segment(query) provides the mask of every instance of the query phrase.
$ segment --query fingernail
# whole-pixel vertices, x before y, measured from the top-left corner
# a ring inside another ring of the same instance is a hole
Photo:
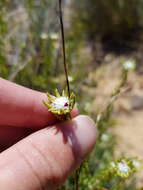
[[[84,159],[92,150],[96,142],[97,131],[96,128],[95,124],[93,120],[87,116],[83,116],[82,115],[78,116],[71,121],[65,124],[63,132],[65,133],[70,145],[71,146],[73,150],[76,155],[76,157],[79,157],[79,159]]]

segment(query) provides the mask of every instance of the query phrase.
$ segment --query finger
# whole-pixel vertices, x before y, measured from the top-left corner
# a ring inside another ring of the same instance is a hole
[[[6,126],[0,126],[0,152],[8,148],[25,137],[32,133],[36,131],[37,130],[33,130],[29,128],[20,127]],[[75,113],[73,112],[72,112],[73,114]]]
[[[43,93],[29,89],[13,83],[0,78],[0,126],[8,126],[27,127],[37,129],[39,129],[45,126],[54,124],[57,120],[55,116],[49,112],[48,112],[47,108],[43,105],[42,101],[46,99],[46,97],[45,93]],[[73,112],[73,115],[77,115],[77,111],[76,108]]]
[[[25,137],[29,135],[34,132],[33,130],[26,128],[11,127],[7,126],[1,126],[0,129],[0,152],[8,148]]]
[[[64,123],[61,123],[55,126],[41,130],[31,135],[15,145],[9,149],[3,152],[0,157],[0,184],[1,190],[38,190],[42,189],[53,190],[55,189],[64,182],[66,178],[70,175],[72,171],[76,168],[92,149],[95,143],[96,135],[96,131],[94,123],[92,120],[85,116],[78,116],[72,121],[68,121]]]

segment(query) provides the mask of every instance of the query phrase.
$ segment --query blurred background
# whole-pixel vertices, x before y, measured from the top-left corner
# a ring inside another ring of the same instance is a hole
[[[77,96],[77,103],[81,113],[90,115],[96,120],[99,131],[99,138],[96,147],[88,161],[88,167],[84,170],[80,180],[80,188],[94,190],[139,190],[143,189],[143,176],[142,171],[126,180],[111,176],[107,182],[97,175],[106,169],[111,161],[123,157],[137,157],[143,160],[143,54],[143,0],[80,0],[76,1],[68,0],[63,0],[65,34],[67,61],[69,69],[69,76],[70,86]],[[58,0],[0,0],[0,76],[4,78],[33,89],[52,93],[56,87],[61,91],[65,86],[65,78],[62,60],[61,47],[62,49],[58,10]],[[72,189],[73,178],[71,177],[61,189]],[[112,93],[118,89],[118,97],[116,101],[111,103]],[[125,71],[130,70],[127,74],[127,78],[123,81],[123,75]],[[99,187],[94,184],[98,184],[98,179],[101,182]],[[99,117],[103,115],[107,117],[102,117],[101,121]]]

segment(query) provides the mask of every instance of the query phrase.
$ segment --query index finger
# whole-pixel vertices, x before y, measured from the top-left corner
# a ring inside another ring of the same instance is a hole
[[[41,101],[46,99],[46,94],[38,91],[32,90],[27,88],[8,81],[1,78],[0,79],[0,126],[11,126],[22,127],[26,127],[34,129],[39,129],[45,127],[45,126],[54,124],[57,120],[55,116],[50,112],[47,109],[42,103],[43,102]],[[73,116],[78,114],[76,108],[72,113]]]

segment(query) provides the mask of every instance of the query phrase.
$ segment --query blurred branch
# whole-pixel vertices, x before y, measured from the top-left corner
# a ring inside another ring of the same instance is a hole
[[[8,80],[13,81],[14,81],[14,80],[19,73],[21,71],[25,68],[31,59],[30,56],[23,64],[19,64],[15,67],[17,68],[12,68],[11,72],[8,78]]]

